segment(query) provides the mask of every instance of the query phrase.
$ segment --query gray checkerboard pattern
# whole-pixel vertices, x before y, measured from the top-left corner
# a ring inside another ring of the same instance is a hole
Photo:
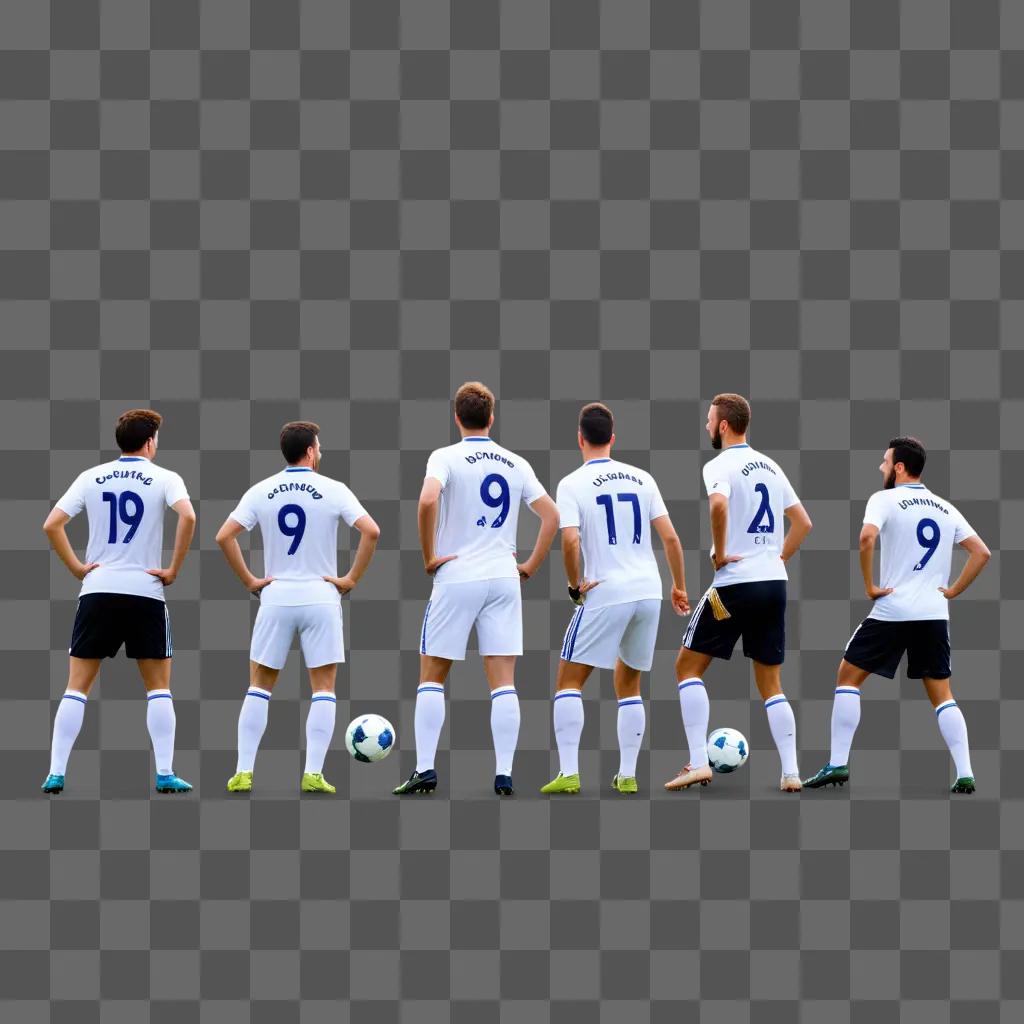
[[[0,1018],[19,1024],[433,1022],[743,1022],[995,1024],[1024,1016],[1023,642],[1024,460],[1024,8],[1014,0],[505,0],[0,0],[0,493],[2,504],[0,769]],[[784,464],[816,523],[792,577],[785,687],[797,710],[804,769],[823,762],[837,653],[864,612],[853,549],[859,516],[889,435],[913,431],[929,444],[928,482],[961,506],[996,554],[984,577],[954,608],[955,686],[969,723],[982,792],[954,802],[945,795],[951,769],[927,704],[909,681],[870,683],[855,751],[856,788],[784,799],[765,719],[741,658],[712,669],[712,722],[743,729],[755,749],[747,770],[700,793],[665,795],[659,783],[679,766],[683,739],[671,666],[683,624],[666,611],[649,686],[649,749],[641,758],[642,796],[622,801],[606,790],[617,756],[610,679],[590,684],[581,798],[550,803],[534,794],[552,770],[549,693],[559,640],[570,613],[557,564],[526,586],[519,797],[500,804],[490,793],[488,702],[476,657],[454,671],[437,796],[403,803],[384,794],[410,767],[417,631],[428,587],[416,545],[414,505],[427,452],[451,437],[449,394],[465,378],[485,379],[499,395],[497,439],[526,455],[550,485],[576,464],[573,423],[580,403],[600,396],[615,408],[620,456],[655,472],[688,552],[691,594],[708,581],[706,505],[699,489],[704,403],[718,389],[751,395],[754,442]],[[384,530],[375,564],[345,609],[350,661],[341,674],[338,721],[373,708],[397,723],[400,754],[371,769],[330,754],[337,800],[300,799],[296,792],[307,690],[295,655],[274,698],[252,799],[226,798],[253,606],[223,564],[212,535],[248,482],[275,467],[278,424],[301,415],[322,423],[326,471],[349,481]],[[38,524],[75,472],[109,454],[116,412],[149,403],[166,414],[160,458],[188,481],[201,517],[194,551],[172,592],[180,772],[199,786],[194,798],[152,798],[141,685],[123,657],[104,667],[61,799],[39,798],[54,703],[63,688],[76,585],[48,552]]]

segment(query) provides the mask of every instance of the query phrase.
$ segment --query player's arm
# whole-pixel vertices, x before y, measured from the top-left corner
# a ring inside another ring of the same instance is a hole
[[[229,517],[224,523],[216,535],[215,540],[220,547],[229,565],[246,588],[252,593],[257,593],[274,580],[272,577],[258,578],[251,571],[246,562],[237,538],[246,529],[243,525]]]
[[[561,531],[561,545],[564,567],[571,599],[578,605],[582,604],[584,595],[600,584],[601,580],[587,580],[583,578],[581,547],[579,530],[578,526],[562,526]]]
[[[458,557],[457,555],[437,555],[435,548],[435,541],[438,506],[442,489],[442,482],[435,477],[427,476],[424,481],[418,503],[417,514],[419,536],[425,569],[428,574],[433,575],[441,565]]]
[[[968,552],[969,557],[957,579],[951,586],[938,588],[947,599],[953,599],[965,591],[978,576],[991,557],[990,551],[978,535],[973,535],[960,542],[960,546]]]
[[[540,567],[547,556],[559,527],[559,514],[556,503],[546,493],[529,504],[530,509],[542,520],[533,550],[527,560],[517,566],[521,577],[525,579],[533,575]]]
[[[196,526],[196,514],[190,500],[186,498],[182,498],[171,506],[178,516],[174,546],[171,562],[168,568],[153,569],[147,570],[148,574],[158,577],[164,586],[169,586],[174,582],[180,570],[191,544]]]
[[[686,589],[683,548],[669,515],[664,515],[652,520],[652,525],[660,538],[673,579],[671,602],[677,614],[686,615],[691,610]]]
[[[342,577],[324,577],[327,581],[332,583],[342,594],[347,593],[354,588],[367,569],[374,554],[380,534],[380,528],[373,518],[367,514],[357,519],[352,525],[361,534],[358,547],[348,572]]]
[[[725,494],[714,492],[709,495],[710,518],[712,534],[712,545],[711,558],[716,570],[731,562],[736,562],[742,560],[742,556],[726,554],[726,550],[728,527],[728,498]]]
[[[787,562],[796,553],[812,529],[813,524],[803,505],[798,502],[784,509],[784,514],[789,522],[789,528],[786,534],[781,555],[782,561]]]
[[[861,530],[859,541],[860,563],[866,594],[869,599],[873,600],[892,593],[893,588],[882,588],[874,584],[873,577],[873,558],[879,532],[878,527],[870,523],[864,523]]]
[[[42,526],[52,548],[73,576],[80,581],[84,579],[87,574],[97,567],[98,563],[83,563],[77,556],[67,536],[65,528],[71,517],[59,507],[54,507]]]

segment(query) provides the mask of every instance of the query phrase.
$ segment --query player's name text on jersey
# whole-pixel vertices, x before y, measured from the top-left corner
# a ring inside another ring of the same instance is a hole
[[[948,516],[950,511],[942,504],[930,498],[924,497],[915,497],[911,498],[903,499],[897,504],[901,510],[905,510],[909,507],[916,506],[926,506],[938,509]]]
[[[598,475],[591,482],[595,487],[599,487],[608,482],[623,480],[633,482],[640,486],[643,486],[643,480],[631,474],[624,472],[609,472],[611,473]]]
[[[500,462],[511,468],[515,468],[515,464],[507,458],[496,452],[485,451],[475,454],[465,456],[465,461],[470,464],[486,459]]]
[[[759,469],[763,469],[768,471],[777,476],[775,469],[769,463],[762,461],[754,461],[748,463],[742,468],[741,472],[744,477],[748,476],[752,472]]]
[[[272,499],[277,495],[284,492],[306,492],[315,500],[319,500],[324,496],[314,486],[306,483],[295,483],[289,482],[280,484],[267,494],[267,499]]]
[[[95,477],[95,482],[101,485],[113,479],[130,480],[136,481],[148,486],[152,484],[153,478],[137,470],[113,470],[103,476],[99,476]]]

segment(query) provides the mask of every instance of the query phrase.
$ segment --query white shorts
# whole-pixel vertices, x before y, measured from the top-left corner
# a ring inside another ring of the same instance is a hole
[[[282,669],[286,662],[294,634],[298,631],[303,658],[309,668],[344,662],[343,629],[341,604],[325,604],[261,606],[254,625],[250,653],[251,660],[272,669]]]
[[[518,577],[450,583],[435,583],[424,614],[420,640],[420,653],[452,660],[464,660],[470,631],[476,626],[478,652],[483,656],[522,656],[522,605],[520,581]]]
[[[662,601],[655,599],[646,599],[589,609],[585,604],[576,610],[565,633],[561,653],[562,660],[610,670],[614,669],[617,659],[621,659],[628,667],[649,672],[653,661]]]

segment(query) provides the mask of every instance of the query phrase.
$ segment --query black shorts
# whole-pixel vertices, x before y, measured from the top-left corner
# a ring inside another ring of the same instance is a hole
[[[785,648],[785,614],[787,598],[786,580],[769,580],[733,584],[717,588],[717,592],[729,615],[726,619],[716,620],[707,594],[698,602],[681,644],[690,650],[726,660],[731,657],[736,642],[742,635],[744,656],[766,665],[783,664]]]
[[[173,657],[173,643],[169,616],[165,602],[156,599],[133,595],[110,593],[91,593],[79,598],[69,653],[73,658],[100,659],[115,656],[123,643],[127,657],[135,659],[163,659]]]
[[[951,655],[948,620],[882,621],[868,617],[862,621],[851,638],[844,653],[844,659],[855,667],[893,679],[905,652],[907,655],[907,677],[913,679],[927,678],[946,679],[951,676]]]

